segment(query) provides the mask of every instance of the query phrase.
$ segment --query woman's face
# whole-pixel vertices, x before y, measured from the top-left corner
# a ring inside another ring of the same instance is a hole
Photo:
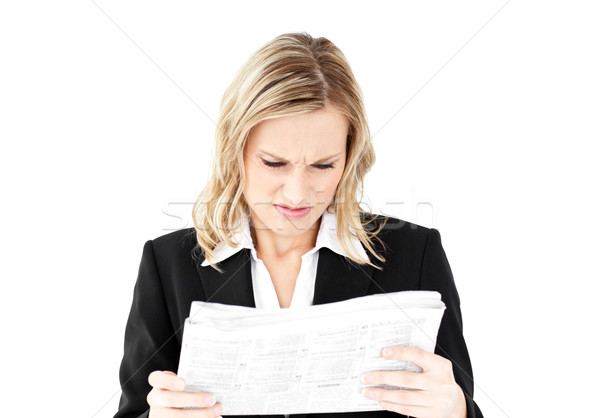
[[[269,230],[278,235],[290,237],[298,236],[312,227],[332,201],[345,166],[348,125],[346,118],[333,107],[328,107],[302,115],[280,117],[266,120],[255,126],[249,137],[244,150],[244,164],[246,181],[243,193],[249,207],[255,229]],[[282,206],[292,208],[286,210]]]

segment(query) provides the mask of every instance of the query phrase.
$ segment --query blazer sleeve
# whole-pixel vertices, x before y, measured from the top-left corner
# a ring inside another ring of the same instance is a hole
[[[149,413],[149,406],[147,402],[147,396],[152,388],[148,382],[148,375],[155,370],[169,370],[176,373],[180,351],[180,347],[173,328],[170,322],[154,252],[153,241],[149,240],[144,244],[142,257],[133,294],[133,299],[125,330],[124,353],[119,371],[119,377],[121,388],[121,394],[118,411],[113,418],[147,418]]]
[[[430,229],[428,235],[422,260],[420,279],[420,290],[434,290],[440,292],[446,307],[439,329],[436,346],[435,353],[448,359],[452,362],[455,380],[462,389],[466,400],[468,418],[482,418],[483,414],[473,399],[474,384],[471,364],[462,329],[462,320],[459,297],[452,273],[444,250],[441,243],[441,237],[439,231],[435,229]]]

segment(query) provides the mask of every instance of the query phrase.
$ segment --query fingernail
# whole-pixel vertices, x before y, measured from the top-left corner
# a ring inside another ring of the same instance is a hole
[[[206,406],[210,406],[214,405],[216,401],[213,395],[207,395],[205,399],[205,404]]]
[[[375,392],[373,390],[369,389],[363,389],[361,393],[362,395],[363,396],[369,398],[373,398],[375,394]]]
[[[392,354],[392,350],[389,348],[387,347],[383,349],[383,355],[386,356],[390,356]]]
[[[215,407],[214,411],[215,413],[220,415],[221,414],[223,409],[221,405],[219,405]]]
[[[181,380],[176,380],[175,383],[175,388],[180,390],[184,388],[184,382]]]
[[[361,377],[362,383],[372,383],[373,381],[373,375],[371,374],[363,374]]]

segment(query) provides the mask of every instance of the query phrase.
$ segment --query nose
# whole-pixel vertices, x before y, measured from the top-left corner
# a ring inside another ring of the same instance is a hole
[[[293,206],[305,206],[307,205],[312,206],[316,203],[311,201],[311,181],[307,166],[303,164],[299,164],[294,166],[286,175],[282,188],[283,195],[286,203]]]

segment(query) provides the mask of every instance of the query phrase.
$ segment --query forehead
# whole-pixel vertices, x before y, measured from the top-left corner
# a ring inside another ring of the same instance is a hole
[[[345,148],[349,124],[345,116],[334,107],[327,107],[301,115],[285,116],[265,120],[254,127],[248,139],[248,148],[252,150],[259,148],[268,152],[276,152],[279,156],[284,153],[296,155],[300,152],[330,152]]]

